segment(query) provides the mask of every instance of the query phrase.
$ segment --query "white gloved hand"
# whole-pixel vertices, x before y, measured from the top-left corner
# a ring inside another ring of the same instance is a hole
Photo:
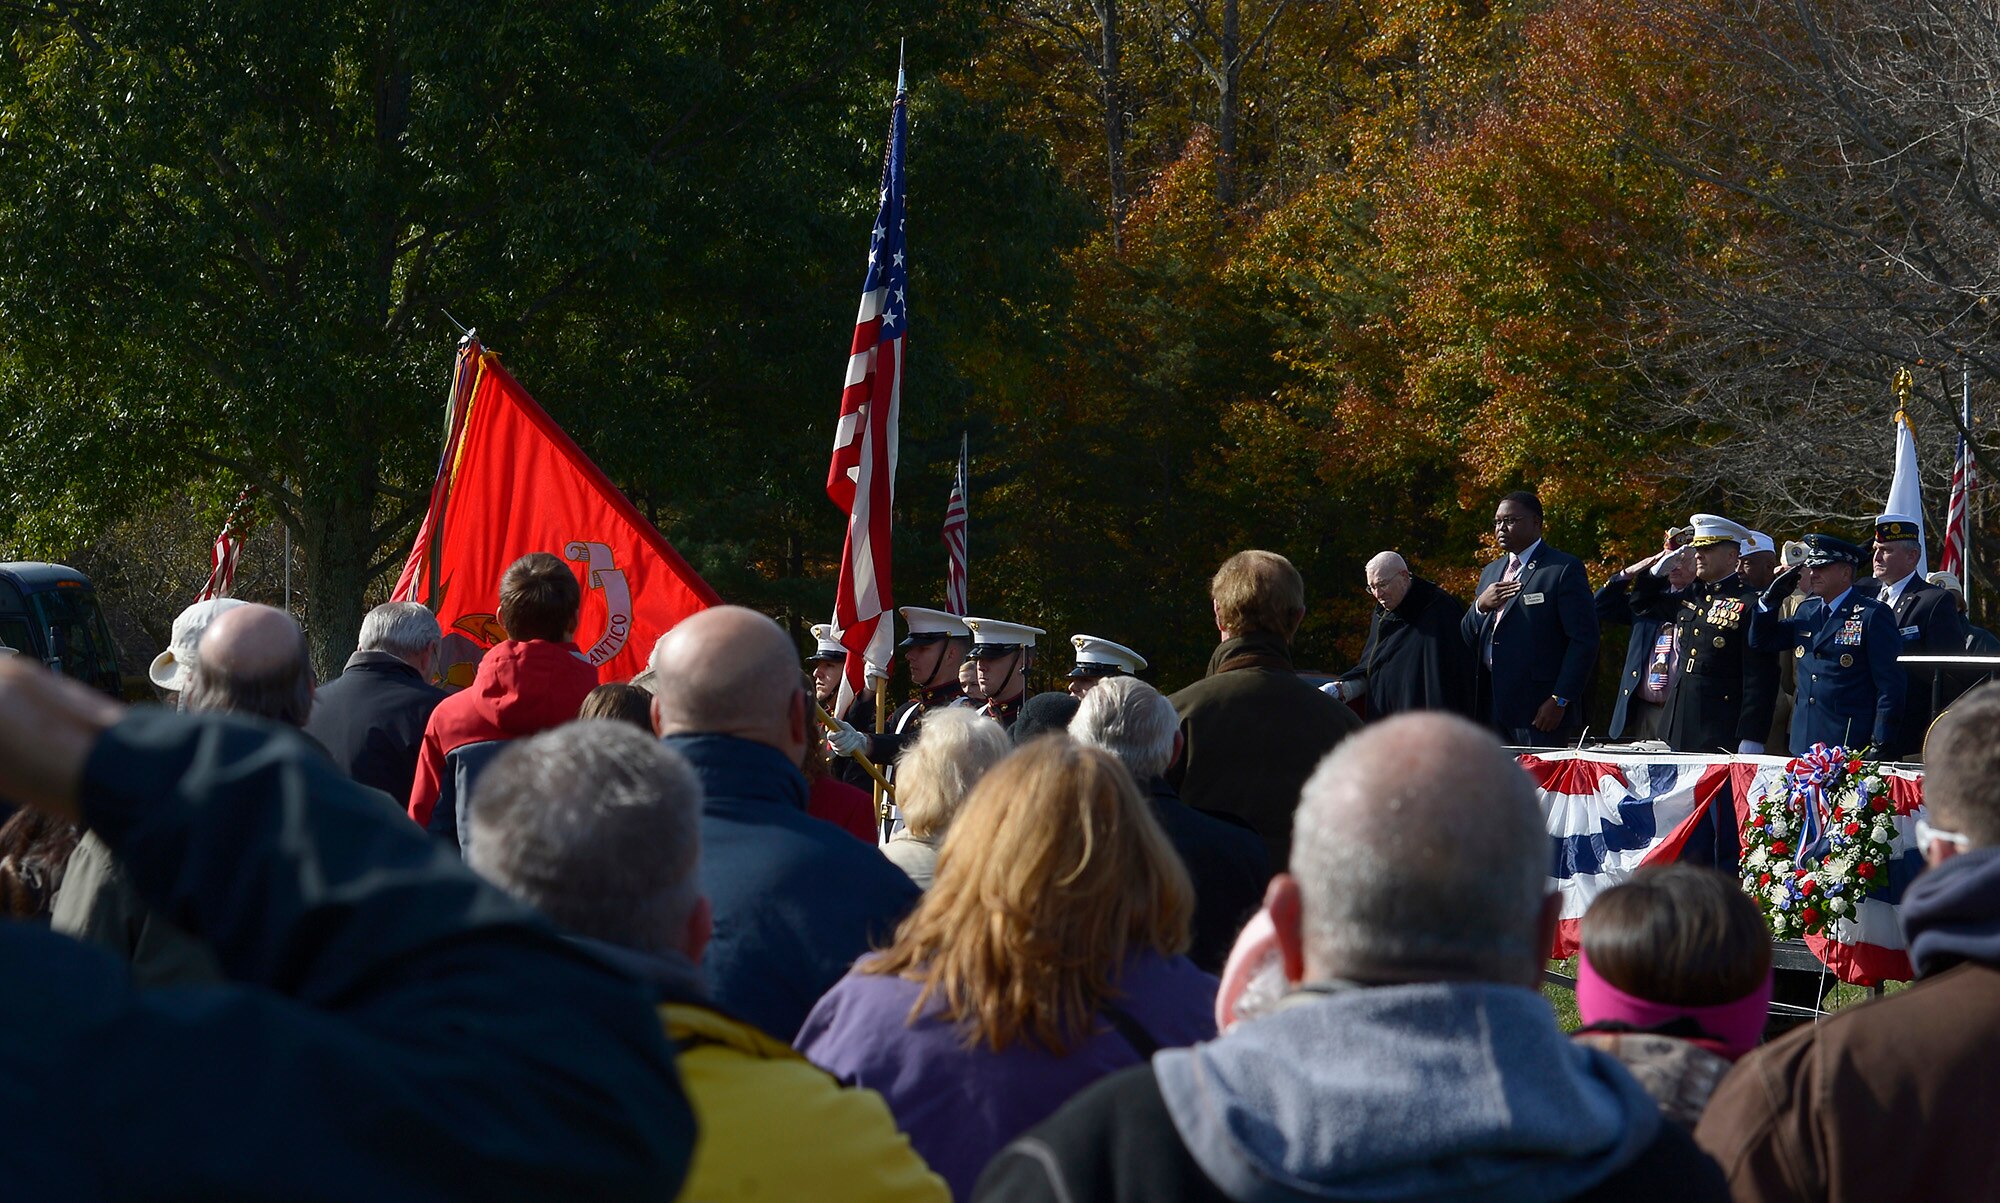
[[[1344,703],[1360,698],[1365,693],[1365,685],[1359,681],[1340,680],[1325,684],[1320,687],[1322,691]]]
[[[868,748],[870,741],[869,736],[842,720],[835,719],[836,727],[828,731],[826,741],[830,749],[835,753],[842,756],[850,756],[857,752],[863,752]]]
[[[1750,740],[1741,740],[1737,751],[1738,755],[1763,755],[1765,751],[1765,746],[1762,742]]]

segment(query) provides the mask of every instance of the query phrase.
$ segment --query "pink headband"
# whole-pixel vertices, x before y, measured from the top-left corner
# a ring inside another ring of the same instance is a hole
[[[1693,1007],[1664,1004],[1642,999],[1621,990],[1604,979],[1590,963],[1588,957],[1579,952],[1576,994],[1580,1014],[1586,1026],[1615,1020],[1645,1031],[1685,1017],[1722,1046],[1722,1054],[1735,1061],[1756,1046],[1766,1023],[1772,992],[1772,975],[1768,972],[1760,987],[1734,1001],[1716,1005]]]

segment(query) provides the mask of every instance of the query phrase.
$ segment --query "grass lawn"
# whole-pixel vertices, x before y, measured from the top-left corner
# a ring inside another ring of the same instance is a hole
[[[1562,1030],[1568,1032],[1576,1030],[1581,1024],[1573,989],[1545,981],[1542,986],[1542,992],[1554,1009]],[[1837,982],[1825,1001],[1827,1011],[1835,1011],[1868,1001],[1872,994],[1867,988]],[[1573,979],[1576,973],[1576,959],[1572,958],[1549,962],[1547,969]],[[1886,986],[1886,993],[1894,993],[1906,988],[1910,983],[1893,981]]]

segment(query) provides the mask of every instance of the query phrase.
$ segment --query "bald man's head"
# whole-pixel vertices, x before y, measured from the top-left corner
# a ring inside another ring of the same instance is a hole
[[[1404,559],[1395,551],[1382,551],[1369,560],[1365,568],[1366,587],[1383,609],[1394,609],[1407,595],[1412,578]]]
[[[289,613],[266,605],[244,605],[222,612],[206,629],[199,644],[197,660],[182,699],[186,709],[246,714],[303,727],[310,716],[314,684],[304,635]]]
[[[1550,842],[1532,782],[1491,734],[1461,719],[1438,713],[1393,717],[1345,740],[1320,765],[1302,791],[1290,864],[1300,899],[1305,966],[1309,977],[1399,981],[1469,979],[1533,983],[1545,956]]]
[[[753,609],[718,605],[683,620],[656,643],[649,662],[656,681],[655,722],[659,734],[725,734],[773,746],[797,763],[809,734],[804,687],[792,641],[776,623]]]

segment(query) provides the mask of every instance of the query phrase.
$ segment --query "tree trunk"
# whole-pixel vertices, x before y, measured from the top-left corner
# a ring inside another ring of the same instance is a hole
[[[1237,164],[1236,160],[1240,98],[1239,83],[1242,64],[1240,41],[1240,0],[1222,0],[1219,71],[1216,81],[1218,92],[1218,141],[1216,194],[1219,205],[1226,210],[1237,202]]]
[[[354,460],[328,465],[300,487],[301,511],[299,518],[306,609],[303,622],[315,674],[323,682],[338,675],[357,645],[368,569],[377,551],[373,538],[376,463],[372,449],[356,445]]]
[[[1122,48],[1118,0],[1093,0],[1093,7],[1100,21],[1101,45],[1099,66],[1109,184],[1110,224],[1114,253],[1122,253],[1122,223],[1128,207],[1121,62]]]

